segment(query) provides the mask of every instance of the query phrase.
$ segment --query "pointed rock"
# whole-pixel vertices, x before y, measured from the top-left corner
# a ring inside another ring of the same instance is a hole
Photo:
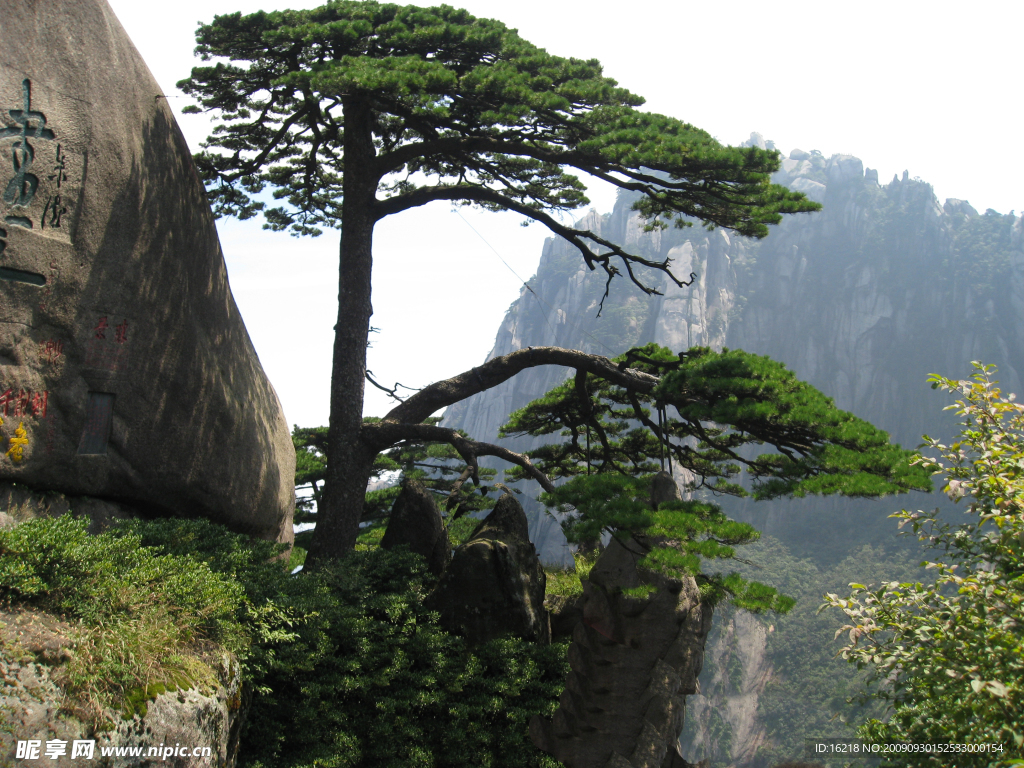
[[[505,494],[464,544],[457,549],[439,584],[426,600],[428,608],[439,611],[442,625],[449,631],[464,637],[473,645],[508,634],[544,644],[550,643],[550,626],[544,604],[546,577],[528,533],[527,520],[521,504],[510,494]]]
[[[636,569],[636,562],[647,552],[646,546],[632,538],[623,543],[613,537],[583,584],[582,621],[576,625],[569,651],[571,670],[559,708],[551,721],[536,716],[529,726],[532,743],[571,768],[655,768],[685,765],[675,749],[683,722],[686,695],[694,693],[703,661],[703,648],[711,625],[712,609],[701,602],[696,582],[690,577],[680,581]],[[628,597],[622,590],[652,584],[659,589],[645,598]],[[668,472],[657,485],[659,495],[671,495]]]
[[[380,544],[382,548],[391,549],[400,545],[407,545],[411,551],[421,555],[427,560],[428,569],[435,575],[441,575],[451,559],[451,546],[442,518],[431,493],[419,482],[407,480],[393,505],[387,528]]]
[[[652,481],[651,494],[652,507],[657,508],[658,504],[674,501],[680,501],[682,497],[674,478],[669,472],[662,470],[655,475]]]

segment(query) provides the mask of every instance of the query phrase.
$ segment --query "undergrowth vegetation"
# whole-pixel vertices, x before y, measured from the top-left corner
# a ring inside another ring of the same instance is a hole
[[[545,568],[546,580],[546,594],[570,597],[582,594],[582,582],[589,578],[589,574],[596,562],[599,552],[595,552],[589,556],[578,552],[574,553],[575,567],[565,568]]]
[[[80,709],[88,708],[95,726],[103,728],[102,713],[108,706],[130,715],[153,691],[215,682],[213,668],[226,651],[238,658],[251,698],[239,759],[239,766],[299,768],[493,766],[551,768],[558,765],[528,742],[528,720],[535,714],[552,715],[567,671],[565,645],[540,646],[510,637],[470,649],[462,638],[445,633],[421,603],[433,583],[422,558],[403,549],[388,552],[373,546],[374,531],[368,531],[363,546],[332,567],[291,576],[275,544],[249,540],[201,520],[129,521],[100,536],[90,536],[83,521],[67,517],[33,520],[0,534],[0,598],[7,608],[26,604],[60,616],[74,625],[74,644],[66,681]]]
[[[61,518],[31,520],[11,530],[0,531],[0,600],[7,607],[18,604],[36,607],[59,616],[72,624],[74,651],[62,673],[72,708],[96,723],[106,707],[115,706],[129,715],[146,703],[138,691],[211,685],[216,679],[211,665],[218,666],[220,651],[242,654],[249,641],[241,619],[245,592],[240,584],[191,557],[172,557],[142,546],[138,525],[92,537],[86,530],[86,522],[67,515]]]

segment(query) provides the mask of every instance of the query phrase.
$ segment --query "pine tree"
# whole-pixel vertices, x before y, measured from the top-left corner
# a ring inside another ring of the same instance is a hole
[[[816,494],[873,497],[916,490],[931,490],[928,473],[912,463],[915,454],[889,442],[888,434],[834,405],[833,401],[770,358],[736,350],[696,347],[677,355],[655,344],[630,350],[616,360],[620,367],[652,378],[656,383],[646,392],[582,372],[510,416],[501,436],[558,435],[563,439],[526,453],[547,476],[569,480],[548,492],[542,499],[562,512],[562,526],[570,542],[593,546],[607,532],[624,541],[632,538],[645,553],[638,566],[671,577],[694,576],[711,603],[726,597],[747,610],[788,610],[792,602],[765,585],[708,569],[711,561],[736,558],[736,547],[759,539],[757,529],[729,518],[712,498],[722,495],[760,500]],[[688,499],[651,506],[650,480],[653,473],[666,468],[684,478]],[[521,468],[506,469],[506,478],[520,479],[526,476]]]
[[[375,224],[383,218],[434,201],[478,205],[491,211],[515,211],[576,245],[590,269],[602,269],[609,280],[622,273],[648,293],[656,292],[639,277],[638,266],[664,272],[678,285],[689,284],[671,274],[669,262],[650,261],[589,231],[562,224],[552,213],[576,209],[589,203],[575,172],[585,172],[641,195],[635,206],[653,229],[699,222],[762,238],[784,213],[815,210],[819,206],[769,180],[781,162],[776,151],[722,146],[705,132],[679,120],[638,110],[643,100],[604,76],[598,61],[561,58],[534,46],[503,25],[447,6],[426,8],[337,0],[314,10],[222,15],[197,30],[198,53],[213,65],[197,67],[179,87],[199,100],[197,109],[216,112],[221,121],[196,160],[218,214],[248,218],[262,212],[268,228],[315,235],[325,227],[340,228],[339,310],[333,357],[326,493],[310,560],[337,557],[353,546],[363,506],[364,489],[377,454],[400,440],[423,436],[421,420],[401,421],[401,405],[378,425],[364,426],[362,419],[366,348],[371,312],[372,239]],[[266,207],[268,189],[282,205]]]

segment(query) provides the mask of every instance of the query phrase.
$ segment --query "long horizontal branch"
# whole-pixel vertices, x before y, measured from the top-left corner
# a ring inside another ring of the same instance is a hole
[[[554,492],[554,486],[545,474],[532,464],[528,457],[500,446],[473,440],[463,436],[458,431],[442,427],[424,424],[390,422],[386,421],[363,424],[360,438],[373,445],[391,445],[402,440],[416,439],[435,442],[445,442],[451,444],[472,469],[475,477],[477,464],[476,459],[480,456],[494,456],[520,466],[548,492]],[[478,477],[473,478],[479,483]]]
[[[629,390],[644,393],[650,393],[659,382],[658,377],[630,368],[621,369],[608,358],[579,351],[555,347],[529,347],[490,360],[481,365],[456,376],[427,386],[390,411],[380,423],[418,424],[437,411],[471,396],[495,387],[526,369],[543,365],[556,365],[583,370]]]
[[[378,220],[386,216],[439,200],[487,202],[521,214],[543,224],[553,233],[560,236],[578,249],[589,269],[594,270],[599,263],[610,279],[620,273],[610,262],[611,257],[618,257],[625,265],[629,278],[640,290],[649,295],[660,295],[660,291],[645,284],[633,273],[632,265],[637,264],[661,271],[678,287],[690,286],[697,275],[691,272],[689,282],[678,279],[670,270],[670,260],[653,261],[628,252],[620,246],[590,231],[565,226],[546,213],[500,193],[496,190],[476,184],[455,184],[419,188],[412,192],[377,202],[374,207],[375,215]],[[607,249],[604,253],[596,253],[589,248],[588,241]]]
[[[383,421],[417,424],[438,411],[475,394],[491,389],[510,379],[521,371],[540,366],[559,366],[581,370],[633,391],[644,393],[652,391],[659,381],[657,377],[629,368],[620,370],[609,358],[575,349],[564,349],[560,347],[527,347],[488,360],[482,365],[453,377],[427,386],[391,410]]]

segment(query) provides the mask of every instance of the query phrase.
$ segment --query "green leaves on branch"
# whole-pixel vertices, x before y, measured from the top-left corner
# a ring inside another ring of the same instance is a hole
[[[745,235],[761,237],[787,213],[818,210],[821,206],[769,180],[781,163],[777,151],[722,146],[706,132],[671,117],[639,111],[644,101],[604,75],[599,61],[552,56],[501,23],[446,6],[429,8],[339,0],[314,9],[219,16],[197,30],[197,53],[212,64],[197,67],[178,86],[199,102],[192,111],[213,112],[220,121],[196,158],[217,214],[249,218],[262,212],[270,229],[317,236],[323,227],[341,228],[344,195],[357,197],[372,221],[436,200],[516,212],[540,222],[575,245],[591,268],[601,265],[610,278],[620,272],[609,260],[619,259],[636,283],[630,264],[643,264],[667,271],[668,262],[648,262],[591,233],[564,226],[546,212],[576,210],[589,202],[577,173],[589,173],[642,196],[635,206],[653,227],[690,226],[693,221],[732,228]],[[268,209],[262,195],[268,190],[283,204]]]
[[[682,357],[681,364],[665,374],[654,396],[678,410],[682,435],[690,434],[704,443],[703,456],[714,462],[738,460],[753,478],[752,495],[757,499],[813,494],[875,497],[910,490],[930,490],[927,474],[910,464],[914,454],[889,443],[888,435],[860,418],[836,408],[832,400],[772,359],[726,348],[719,354],[706,349],[692,349]],[[778,452],[742,460],[737,453],[745,446],[772,445]]]
[[[910,463],[914,454],[889,443],[887,434],[855,416],[836,408],[833,402],[772,359],[726,348],[718,354],[707,348],[693,348],[678,355],[651,343],[617,358],[619,364],[661,377],[654,391],[643,395],[592,377],[563,384],[509,417],[501,436],[558,434],[568,439],[527,453],[552,476],[571,477],[590,472],[655,473],[666,459],[693,476],[686,488],[762,499],[813,494],[876,496],[913,490],[931,490],[927,471]],[[775,453],[755,453],[763,445],[773,446]],[[750,477],[749,489],[739,482],[743,473]],[[513,479],[523,475],[517,470],[510,470]]]
[[[889,741],[1000,745],[1002,752],[957,754],[957,766],[1003,765],[1024,757],[1024,593],[1024,409],[1001,393],[993,379],[994,367],[975,363],[976,372],[970,380],[954,380],[934,375],[929,380],[933,387],[962,395],[952,407],[963,418],[960,436],[948,446],[926,436],[925,443],[937,455],[919,458],[919,466],[946,477],[944,491],[955,501],[968,499],[969,522],[953,526],[938,519],[938,511],[899,512],[894,516],[937,552],[937,560],[926,565],[937,573],[933,584],[891,582],[872,588],[853,583],[849,597],[827,594],[823,607],[839,608],[846,616],[849,642],[841,649],[843,657],[873,672],[873,684],[866,693],[892,704],[893,714],[888,722],[873,720],[862,726],[861,735],[877,743]],[[931,765],[924,755],[904,756],[906,766]]]
[[[642,541],[643,555],[636,564],[641,568],[673,578],[695,577],[705,598],[713,602],[728,598],[742,608],[759,613],[770,609],[784,614],[794,603],[771,587],[746,580],[734,573],[726,575],[708,570],[708,561],[735,558],[735,546],[755,542],[761,535],[752,526],[730,519],[717,505],[696,500],[661,503],[656,510],[650,506],[650,477],[609,474],[576,477],[549,494],[542,494],[541,501],[561,512],[561,524],[568,540],[575,543],[599,540],[608,531],[631,547]]]
[[[735,547],[755,541],[759,535],[753,527],[730,519],[722,509],[707,499],[707,492],[760,499],[817,494],[873,496],[930,488],[928,472],[912,463],[914,454],[889,443],[887,434],[847,412],[774,360],[736,350],[693,348],[678,355],[651,343],[617,358],[618,366],[658,377],[656,386],[620,386],[582,372],[510,416],[500,435],[559,435],[563,440],[527,452],[533,462],[549,475],[569,481],[541,499],[559,510],[568,541],[591,545],[608,532],[624,542],[635,541],[644,551],[641,566],[672,578],[694,577],[712,600],[728,597],[748,610],[788,610],[793,602],[764,585],[708,570],[710,562],[736,558]],[[689,499],[650,506],[650,474],[670,465],[685,479]],[[516,467],[505,474],[515,480],[525,475]],[[759,452],[767,444],[774,452]]]

